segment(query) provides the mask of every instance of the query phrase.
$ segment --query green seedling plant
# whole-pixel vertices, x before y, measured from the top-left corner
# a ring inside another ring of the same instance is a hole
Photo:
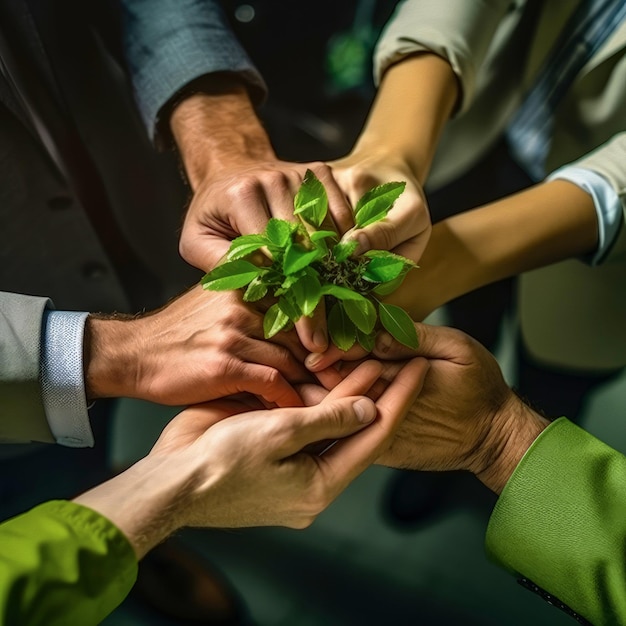
[[[413,261],[388,251],[374,249],[354,257],[357,242],[343,242],[335,229],[322,227],[328,213],[328,199],[324,186],[311,170],[307,171],[294,200],[294,222],[271,217],[263,233],[240,236],[233,240],[223,262],[200,279],[204,289],[218,291],[242,289],[244,301],[255,302],[271,294],[276,300],[265,313],[263,324],[265,337],[270,338],[282,330],[289,330],[302,316],[311,316],[323,299],[326,307],[328,332],[333,343],[346,352],[357,342],[368,352],[373,349],[376,334],[382,325],[400,343],[417,349],[418,341],[413,321],[402,307],[384,303],[381,299],[399,287],[408,271],[417,266]],[[405,187],[405,182],[390,182],[372,188],[361,197],[355,207],[355,227],[361,228],[385,218]]]

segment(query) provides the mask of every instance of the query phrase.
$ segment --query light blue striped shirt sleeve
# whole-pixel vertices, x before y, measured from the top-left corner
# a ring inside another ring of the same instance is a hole
[[[72,447],[93,447],[94,443],[88,412],[85,392],[83,362],[83,341],[85,321],[89,313],[49,310],[44,313],[42,333],[41,364],[41,376],[42,398],[50,429],[58,444]]]
[[[591,170],[573,166],[565,166],[558,169],[548,176],[546,181],[558,179],[569,181],[583,189],[592,196],[598,220],[598,246],[597,251],[581,260],[593,266],[600,264],[606,256],[615,240],[622,225],[623,217],[623,210],[618,194],[607,180],[601,175]]]

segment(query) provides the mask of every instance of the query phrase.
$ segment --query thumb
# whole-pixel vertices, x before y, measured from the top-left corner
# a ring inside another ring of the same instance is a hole
[[[377,413],[377,407],[371,399],[361,396],[327,400],[315,406],[301,408],[279,409],[274,409],[274,413],[278,416],[278,411],[289,412],[289,418],[286,423],[284,444],[278,451],[279,455],[284,458],[297,453],[307,446],[325,440],[334,440],[352,435],[375,420]]]
[[[373,352],[379,359],[394,360],[421,356],[429,359],[438,359],[456,361],[465,360],[470,353],[473,341],[470,336],[459,330],[443,326],[425,324],[416,322],[415,326],[419,343],[418,348],[414,350],[398,342],[386,331],[379,333],[376,339],[376,344]]]

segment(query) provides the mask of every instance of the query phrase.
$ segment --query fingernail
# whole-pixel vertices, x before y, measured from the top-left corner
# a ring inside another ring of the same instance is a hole
[[[380,332],[376,339],[376,351],[380,353],[384,354],[388,353],[392,345],[393,340],[390,334],[386,332]]]
[[[377,411],[373,401],[363,398],[356,401],[353,406],[358,420],[362,423],[369,423],[375,419]]]
[[[304,362],[306,367],[310,369],[315,368],[316,365],[321,361],[322,357],[322,355],[318,353],[311,353],[306,357]]]
[[[327,335],[324,329],[318,328],[314,331],[313,338],[313,343],[318,347],[325,351],[328,346],[328,342]]]

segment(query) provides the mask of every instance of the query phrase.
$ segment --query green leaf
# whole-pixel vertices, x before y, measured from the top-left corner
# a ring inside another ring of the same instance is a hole
[[[323,256],[323,251],[317,248],[309,250],[298,244],[294,244],[288,246],[283,259],[283,271],[285,275],[293,274],[303,269],[322,256]]]
[[[316,242],[322,239],[329,238],[329,237],[336,238],[339,236],[335,231],[327,230],[317,230],[309,234],[311,241]]]
[[[268,291],[268,287],[263,281],[262,276],[257,276],[251,281],[246,290],[243,296],[243,300],[247,302],[253,302],[257,301],[261,299],[266,295]]]
[[[265,338],[269,339],[285,327],[290,322],[289,318],[280,308],[278,304],[274,304],[269,308],[265,314],[263,322],[264,334]]]
[[[319,302],[322,295],[321,290],[321,285],[318,279],[312,272],[301,277],[292,287],[292,292],[296,302],[306,317],[313,313]]]
[[[417,349],[418,345],[418,339],[414,323],[406,311],[399,306],[387,304],[379,302],[379,313],[381,322],[384,328],[399,342],[413,349]]]
[[[376,256],[370,259],[363,274],[363,278],[371,282],[377,282],[384,283],[395,279],[404,271],[407,264],[403,258],[388,252],[387,255]]]
[[[227,254],[227,259],[230,261],[239,259],[252,253],[269,243],[267,238],[263,235],[255,234],[250,235],[245,235],[237,237],[232,241]]]
[[[406,275],[406,272],[404,272],[395,279],[391,281],[377,285],[373,290],[373,293],[380,296],[385,296],[390,294],[394,292],[402,283]]]
[[[375,346],[376,333],[373,332],[366,334],[357,329],[357,340],[362,347],[368,352],[372,352]]]
[[[332,254],[336,261],[340,263],[344,261],[350,257],[358,245],[358,241],[348,241],[346,242],[340,242],[335,245],[332,250]]]
[[[336,302],[330,310],[327,317],[328,329],[331,338],[334,344],[342,350],[347,351],[353,346],[356,339],[356,335],[357,329],[347,315],[340,302]]]
[[[263,273],[265,270],[247,261],[241,259],[228,262],[218,266],[204,276],[201,280],[202,285],[206,289],[217,291],[232,290],[240,288],[248,284],[256,277]]]
[[[349,288],[331,284],[322,285],[322,294],[333,296],[339,300],[368,300],[364,296],[356,292]]]
[[[392,207],[394,203],[404,190],[406,185],[406,182],[389,182],[375,187],[364,194],[359,200],[355,208],[355,222],[357,228],[362,228],[368,225],[384,218]]]
[[[289,241],[293,232],[297,229],[297,225],[288,221],[275,218],[270,218],[266,227],[265,233],[269,242],[279,247],[284,248]]]
[[[361,300],[346,300],[342,303],[346,313],[350,319],[361,332],[368,334],[373,330],[377,320],[377,315],[375,307],[370,300],[364,298]]]
[[[299,215],[307,222],[316,227],[320,226],[326,216],[328,209],[328,200],[325,188],[321,182],[311,170],[307,169],[302,183],[294,199],[294,214]]]
[[[300,308],[296,302],[291,291],[284,294],[278,301],[278,305],[281,311],[293,322],[298,321],[302,316],[302,312]]]

